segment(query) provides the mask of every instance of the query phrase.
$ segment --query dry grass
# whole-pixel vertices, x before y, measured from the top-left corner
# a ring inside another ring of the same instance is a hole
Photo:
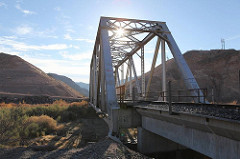
[[[10,103],[6,104],[5,102],[1,102],[3,103],[0,103],[0,109],[1,107],[4,108],[10,108],[17,107],[17,104],[14,103]]]
[[[67,103],[65,100],[59,99],[61,100],[57,100],[55,101],[51,104],[27,104],[23,102],[24,103],[15,104],[17,103],[6,103],[4,102],[0,103],[0,108],[2,107],[7,108],[22,107],[30,107],[47,106],[45,107],[49,106],[53,106],[56,105],[64,107],[73,106],[73,105],[76,106],[88,106],[88,102],[83,100],[80,102]]]
[[[10,103],[9,104],[5,103],[0,103],[0,124],[1,122],[0,129],[0,145],[8,145],[9,141],[17,141],[12,145],[17,145],[21,144],[21,140],[27,138],[33,138],[38,137],[43,135],[61,133],[64,126],[64,124],[58,124],[60,123],[74,121],[90,116],[94,117],[96,114],[94,110],[88,106],[88,102],[85,101],[72,103],[68,103],[62,100],[58,100],[51,104],[37,104],[33,105],[22,103],[18,104]]]

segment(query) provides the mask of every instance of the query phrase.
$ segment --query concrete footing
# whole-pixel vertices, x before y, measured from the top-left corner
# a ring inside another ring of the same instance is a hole
[[[180,149],[184,149],[186,148],[172,141],[160,136],[149,131],[141,127],[138,127],[138,143],[137,145],[138,151],[144,154],[146,154],[158,152],[162,152],[175,151]]]

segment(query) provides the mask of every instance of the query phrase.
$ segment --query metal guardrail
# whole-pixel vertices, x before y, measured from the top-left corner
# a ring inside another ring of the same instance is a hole
[[[161,97],[163,102],[164,101],[184,102],[191,99],[193,101],[198,101],[198,103],[202,103],[200,102],[202,97],[205,104],[207,102],[206,98],[208,94],[208,92],[207,88],[192,89],[184,90],[174,90],[174,92],[171,88],[171,81],[169,81],[170,83],[168,86],[168,91],[157,91],[153,92],[153,91],[148,92],[148,94],[151,94],[155,96],[157,95],[160,99]],[[127,91],[125,85],[121,85],[123,86],[116,87],[116,92],[119,103],[122,103],[128,99],[125,98],[130,96],[130,95]],[[130,101],[136,101],[138,100],[134,97],[136,96],[134,94],[131,100],[130,98]],[[143,99],[148,100],[152,98],[150,97],[146,98],[144,97],[140,97]],[[197,95],[192,95],[192,92],[196,92]],[[204,92],[202,94],[202,96],[200,92]],[[138,97],[137,95],[136,97]],[[196,99],[198,100],[195,100]]]
[[[175,97],[177,99],[176,102],[181,102],[181,99],[191,98],[193,101],[196,97],[199,104],[200,102],[200,98],[203,98],[204,99],[204,103],[206,103],[206,99],[207,95],[208,92],[206,88],[201,88],[199,89],[195,89],[183,90],[171,91],[171,98]],[[161,96],[164,101],[164,97],[168,98],[170,97],[169,92],[170,91],[161,91],[160,94],[160,98]],[[197,92],[197,96],[189,95],[190,94],[192,93],[190,92]],[[200,95],[201,90],[203,93],[203,95]]]

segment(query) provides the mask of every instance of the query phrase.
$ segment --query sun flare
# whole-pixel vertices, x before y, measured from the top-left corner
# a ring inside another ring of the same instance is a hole
[[[117,36],[121,36],[120,37],[124,35],[125,32],[124,29],[120,28],[119,27],[116,31]]]

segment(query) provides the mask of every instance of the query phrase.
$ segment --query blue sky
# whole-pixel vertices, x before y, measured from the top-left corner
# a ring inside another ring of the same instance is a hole
[[[104,0],[0,0],[0,52],[18,55],[29,62],[35,65],[47,73],[50,72],[68,76],[75,81],[88,82],[89,72],[89,65],[99,22],[100,16],[106,16],[165,21],[174,37],[180,49],[183,53],[189,50],[200,49],[204,50],[215,49],[221,49],[220,38],[226,39],[226,48],[240,49],[240,0],[198,0]],[[147,56],[149,62],[146,63],[148,69],[151,63],[152,53]],[[171,58],[170,53],[167,57]]]

